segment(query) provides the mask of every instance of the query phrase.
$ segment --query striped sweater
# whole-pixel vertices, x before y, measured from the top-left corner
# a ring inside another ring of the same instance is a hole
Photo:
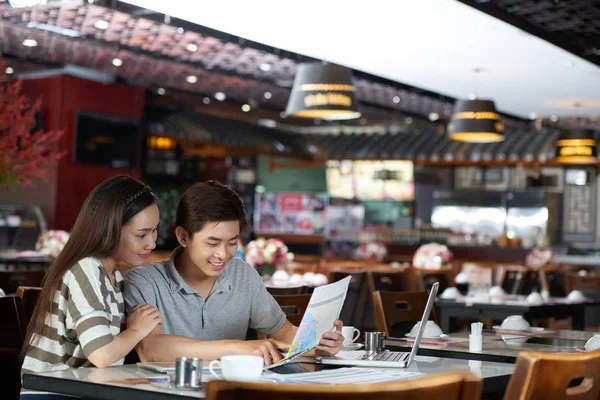
[[[94,366],[87,358],[94,351],[112,342],[113,338],[121,332],[121,325],[125,323],[124,310],[124,303],[122,294],[123,278],[116,269],[114,273],[117,285],[112,286],[107,272],[99,260],[89,257],[81,260],[65,273],[51,305],[51,310],[46,314],[45,323],[46,328],[44,336],[34,335],[23,362],[22,372],[46,372],[66,369],[70,367],[77,368]],[[125,359],[121,359],[114,365],[122,365]]]

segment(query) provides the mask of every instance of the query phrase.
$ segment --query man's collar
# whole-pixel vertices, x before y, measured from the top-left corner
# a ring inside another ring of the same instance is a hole
[[[183,246],[180,246],[173,250],[167,263],[167,268],[170,279],[170,288],[174,291],[190,294],[196,294],[197,292],[186,283],[175,267],[175,258],[181,255],[184,250]],[[228,267],[226,266],[222,274],[217,279],[211,292],[218,293],[231,290],[231,286],[228,277]]]

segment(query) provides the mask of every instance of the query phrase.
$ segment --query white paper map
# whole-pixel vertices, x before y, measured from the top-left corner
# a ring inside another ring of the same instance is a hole
[[[351,275],[337,282],[315,288],[294,339],[285,358],[276,363],[266,367],[268,369],[289,363],[295,358],[313,349],[318,343],[324,333],[334,329],[334,322],[338,319],[345,300],[351,277]]]

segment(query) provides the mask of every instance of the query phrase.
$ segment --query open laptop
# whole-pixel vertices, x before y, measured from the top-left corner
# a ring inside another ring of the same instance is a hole
[[[420,326],[414,341],[411,352],[392,352],[387,350],[378,352],[354,351],[341,351],[338,355],[334,356],[316,357],[322,364],[367,367],[404,368],[409,367],[417,353],[429,316],[433,307],[438,290],[439,284],[437,281],[432,287],[429,296],[424,312],[422,316]]]

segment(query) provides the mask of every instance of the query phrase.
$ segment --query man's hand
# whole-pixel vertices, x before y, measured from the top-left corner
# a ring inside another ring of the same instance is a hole
[[[288,350],[291,345],[274,339],[266,339],[264,340],[243,341],[237,342],[234,350],[236,354],[259,355],[263,357],[265,365],[270,365],[277,362],[283,358],[279,350]]]
[[[318,356],[330,356],[335,355],[339,352],[343,345],[344,338],[341,332],[343,324],[342,320],[336,320],[334,323],[336,330],[335,332],[325,332],[323,335],[316,348],[315,355]]]

